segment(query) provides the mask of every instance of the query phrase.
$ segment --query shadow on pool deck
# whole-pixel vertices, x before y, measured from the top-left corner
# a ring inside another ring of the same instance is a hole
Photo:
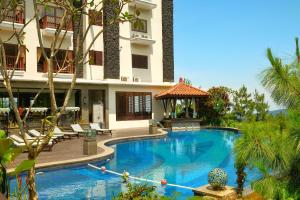
[[[57,161],[62,161],[71,159],[75,159],[89,157],[85,155],[83,155],[83,137],[78,138],[80,139],[74,137],[70,140],[71,139],[67,139],[58,143],[54,145],[52,150],[51,152],[47,151],[43,151],[39,156],[37,160],[37,164],[39,164]],[[114,130],[112,136],[110,136],[110,134],[99,135],[97,136],[97,140],[98,142],[113,138],[118,138],[123,137],[143,135],[149,134],[149,132],[148,127],[145,127],[141,128],[136,128],[124,129]],[[19,163],[27,158],[27,154],[26,152],[18,156],[14,163],[10,164],[7,168],[12,168],[14,167]],[[102,148],[98,148],[98,154],[103,152]]]

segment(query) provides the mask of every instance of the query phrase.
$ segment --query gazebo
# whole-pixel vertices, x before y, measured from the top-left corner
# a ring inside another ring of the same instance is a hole
[[[209,93],[199,88],[194,87],[182,81],[180,81],[180,82],[171,88],[156,95],[155,98],[158,100],[162,100],[164,108],[164,112],[165,118],[169,118],[169,106],[171,109],[171,120],[174,121],[178,121],[180,120],[176,120],[176,106],[177,100],[179,100],[184,101],[185,107],[185,117],[180,119],[181,121],[194,121],[197,117],[197,113],[199,110],[199,105],[200,101],[209,96]],[[192,118],[189,114],[189,109],[192,103],[193,105],[194,103],[193,109],[193,113]]]

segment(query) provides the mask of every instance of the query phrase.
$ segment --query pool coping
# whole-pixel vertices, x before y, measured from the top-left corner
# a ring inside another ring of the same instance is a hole
[[[140,140],[149,139],[161,138],[166,137],[168,133],[166,129],[160,128],[162,129],[158,129],[158,133],[156,134],[152,134],[133,136],[127,136],[115,138],[108,139],[97,143],[97,147],[101,148],[104,151],[100,153],[95,155],[79,158],[71,159],[59,161],[48,162],[37,164],[35,165],[35,169],[42,169],[46,168],[59,167],[65,165],[69,166],[72,165],[82,164],[88,162],[92,162],[101,161],[112,158],[114,155],[114,149],[109,146],[119,143],[123,142]],[[12,172],[14,172],[15,168],[10,168],[6,170],[9,176]]]
[[[204,126],[200,128],[205,129],[213,129],[226,130],[236,132],[240,132],[241,130],[237,128],[233,127],[229,127],[215,126]]]

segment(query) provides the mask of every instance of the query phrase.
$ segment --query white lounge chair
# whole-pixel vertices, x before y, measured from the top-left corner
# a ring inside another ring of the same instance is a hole
[[[67,132],[63,131],[59,128],[56,126],[54,129],[54,134],[60,134],[66,136],[68,136],[71,140],[72,136],[77,136],[79,139],[79,133],[75,132]]]
[[[8,137],[13,141],[13,143],[14,145],[18,147],[22,148],[26,147],[26,145],[23,140],[22,138],[17,135],[12,135]],[[49,141],[48,145],[47,146],[49,151],[52,151],[52,148],[54,144],[53,141]],[[32,142],[32,146],[34,147],[38,145],[37,141],[34,141],[30,139],[28,140]]]
[[[105,129],[101,128],[99,123],[90,123],[90,128],[98,132],[105,133],[110,133],[112,136],[112,130],[110,129]]]
[[[79,134],[84,134],[85,132],[83,128],[82,130],[82,127],[78,124],[71,124],[71,127],[73,131]]]
[[[27,133],[25,133],[27,138],[27,140],[32,141],[38,142],[39,138],[37,137],[33,137]],[[50,141],[52,144],[53,140],[54,139],[50,139],[49,143]]]
[[[41,138],[47,136],[43,134],[42,134],[38,131],[34,129],[32,129],[28,131],[30,135],[32,135],[34,137]],[[59,134],[60,135],[56,134],[53,134],[51,137],[51,139],[57,143],[60,139],[61,138],[63,138],[63,135]]]

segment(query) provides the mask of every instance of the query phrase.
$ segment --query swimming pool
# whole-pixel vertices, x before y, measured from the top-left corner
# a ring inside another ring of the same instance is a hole
[[[99,166],[105,165],[107,169],[122,173],[124,170],[129,172],[132,176],[150,179],[159,181],[165,179],[170,183],[191,187],[198,187],[207,183],[207,175],[210,170],[217,167],[222,168],[227,172],[229,177],[228,184],[235,185],[236,176],[234,165],[234,159],[232,151],[234,141],[239,135],[230,131],[210,129],[204,129],[195,131],[187,131],[169,132],[167,138],[142,140],[120,143],[112,146],[115,150],[115,157],[106,163],[100,162],[93,164]],[[86,165],[49,170],[37,174],[37,187],[40,199],[62,199],[66,200],[77,199],[110,199],[121,191],[125,189],[125,185],[121,183],[120,177],[109,173],[103,173]],[[163,187],[157,184],[159,194],[170,195],[175,192],[180,192],[182,199],[193,194],[191,190],[167,186]],[[14,188],[15,181],[11,180],[11,188]]]

